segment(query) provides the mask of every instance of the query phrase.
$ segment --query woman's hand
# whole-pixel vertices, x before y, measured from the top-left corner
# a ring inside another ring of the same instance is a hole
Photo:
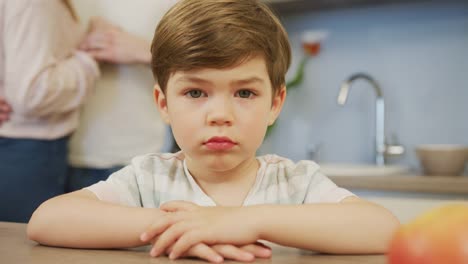
[[[87,52],[95,59],[99,61],[120,64],[127,64],[138,63],[149,64],[151,59],[150,46],[150,42],[136,35],[130,33],[100,17],[93,19],[90,24],[89,32],[80,45],[80,49]]]
[[[10,114],[12,110],[11,107],[6,101],[3,97],[0,97],[0,126],[5,122],[9,120]]]

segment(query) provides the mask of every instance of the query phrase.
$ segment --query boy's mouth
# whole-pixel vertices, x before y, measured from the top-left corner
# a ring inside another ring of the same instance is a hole
[[[228,137],[213,137],[203,143],[208,149],[213,150],[226,150],[230,149],[236,145],[238,144],[232,140]]]

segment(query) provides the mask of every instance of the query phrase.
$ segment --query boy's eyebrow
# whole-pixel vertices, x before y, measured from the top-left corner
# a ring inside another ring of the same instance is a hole
[[[196,77],[190,76],[185,76],[178,78],[175,82],[175,83],[180,82],[191,82],[203,84],[212,84],[212,82],[211,81]]]
[[[236,80],[231,82],[231,85],[243,85],[253,83],[255,82],[264,83],[264,80],[258,77],[251,77],[246,79]]]
[[[254,77],[256,76],[252,77],[251,77],[244,79],[235,80],[230,82],[231,85],[243,85],[252,83],[257,82],[264,83],[264,80],[258,77]],[[186,81],[189,82],[193,82],[203,84],[212,84],[212,82],[208,80],[196,77],[190,76],[183,76],[185,77],[181,77],[175,81],[178,82],[182,82]]]

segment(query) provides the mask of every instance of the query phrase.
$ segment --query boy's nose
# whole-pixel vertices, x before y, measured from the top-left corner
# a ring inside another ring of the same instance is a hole
[[[207,121],[209,125],[232,125],[233,119],[233,111],[232,102],[230,102],[230,100],[223,99],[219,99],[217,100],[213,100],[213,101],[207,116]]]

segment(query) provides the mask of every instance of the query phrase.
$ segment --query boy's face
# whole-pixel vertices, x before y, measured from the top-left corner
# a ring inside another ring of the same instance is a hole
[[[171,125],[176,141],[186,156],[189,163],[221,172],[235,168],[243,162],[255,158],[255,153],[262,143],[267,127],[273,123],[279,114],[285,99],[286,91],[283,87],[272,99],[272,89],[264,58],[259,56],[251,59],[236,67],[225,69],[213,69],[209,68],[184,72],[175,72],[169,79],[165,95],[156,85],[155,96],[162,118]]]

